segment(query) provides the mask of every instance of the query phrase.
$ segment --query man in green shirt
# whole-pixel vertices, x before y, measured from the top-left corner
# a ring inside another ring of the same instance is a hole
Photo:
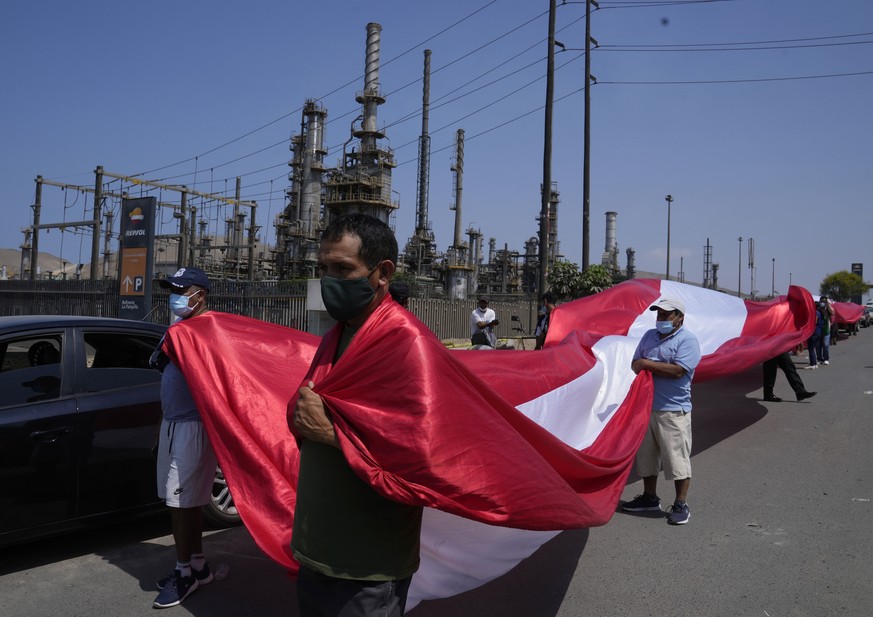
[[[300,441],[300,463],[294,524],[291,548],[301,566],[297,587],[300,617],[355,617],[378,616],[398,617],[403,614],[412,575],[418,568],[422,507],[403,504],[383,497],[354,473],[339,447],[330,412],[311,381],[300,390],[293,408],[292,429]],[[323,300],[326,308],[342,329],[338,338],[324,339],[337,347],[332,352],[333,365],[338,362],[358,331],[386,297],[398,255],[396,239],[390,228],[379,219],[355,213],[331,222],[323,233],[318,255]]]

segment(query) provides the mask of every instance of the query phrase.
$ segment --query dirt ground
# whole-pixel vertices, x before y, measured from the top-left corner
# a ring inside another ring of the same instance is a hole
[[[534,337],[526,336],[520,336],[508,338],[498,338],[497,349],[502,349],[533,350],[535,346],[535,341]],[[472,350],[471,344],[469,339],[444,339],[443,342],[447,348],[454,349],[461,349]]]

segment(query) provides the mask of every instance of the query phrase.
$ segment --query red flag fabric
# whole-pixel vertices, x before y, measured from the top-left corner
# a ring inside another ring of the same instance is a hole
[[[686,325],[698,338],[704,356],[694,379],[714,379],[770,358],[808,338],[812,328],[813,300],[807,291],[793,286],[786,298],[760,304],[675,282],[636,280],[555,308],[543,351],[448,351],[415,317],[387,299],[365,323],[335,367],[330,364],[337,331],[328,334],[316,356],[317,338],[299,331],[213,311],[170,327],[165,346],[187,377],[243,520],[262,550],[291,571],[296,569],[288,548],[293,520],[298,453],[285,421],[286,403],[309,378],[332,412],[342,450],[356,473],[389,498],[427,506],[422,533],[422,567],[413,579],[410,607],[422,599],[442,597],[470,589],[506,572],[561,529],[604,524],[614,512],[648,419],[652,383],[647,372],[635,377],[629,366],[638,338],[654,324],[654,313],[646,309],[660,297],[682,298],[686,306]]]
[[[569,446],[525,416],[447,350],[434,334],[409,312],[387,298],[358,331],[336,366],[330,365],[341,330],[338,325],[325,337],[307,377],[332,413],[340,446],[355,472],[385,496],[401,502],[432,507],[478,521],[522,529],[553,530],[601,525],[611,517],[648,419],[638,409],[649,406],[650,380],[640,379],[623,406],[615,413],[608,442],[581,452]],[[545,390],[575,375],[545,368],[534,389]],[[504,355],[490,357],[503,363]]]
[[[244,523],[259,547],[272,559],[294,572],[298,569],[290,550],[290,538],[293,521],[299,451],[287,428],[285,410],[288,400],[296,394],[302,376],[308,369],[320,338],[300,331],[236,315],[211,311],[192,319],[180,321],[170,327],[165,338],[165,350],[182,369],[199,409],[220,465]]]
[[[857,323],[863,315],[864,311],[864,307],[856,303],[844,302],[833,302],[836,323],[840,325],[851,325]]]

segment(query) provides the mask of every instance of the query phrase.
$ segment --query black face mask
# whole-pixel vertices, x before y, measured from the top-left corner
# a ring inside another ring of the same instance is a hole
[[[343,279],[327,276],[321,276],[321,291],[322,299],[326,309],[333,319],[339,322],[344,322],[361,315],[374,298],[376,290],[371,287],[368,278],[379,267],[377,266],[365,277],[353,279]]]

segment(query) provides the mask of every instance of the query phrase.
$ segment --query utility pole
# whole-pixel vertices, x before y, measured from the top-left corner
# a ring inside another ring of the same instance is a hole
[[[188,221],[187,217],[188,213],[187,200],[188,194],[183,185],[180,197],[180,211],[178,215],[179,223],[179,244],[177,256],[177,268],[181,268],[193,264],[188,262],[188,244],[189,240],[187,227]]]
[[[772,267],[771,294],[771,298],[775,298],[775,257],[773,257],[772,260]]]
[[[30,251],[30,263],[29,280],[34,281],[37,276],[37,264],[39,252],[39,237],[41,210],[43,179],[42,175],[38,175],[36,179],[36,187],[35,202],[33,206],[33,232]]]
[[[737,296],[741,298],[741,279],[742,267],[741,265],[742,261],[742,245],[743,239],[741,235],[738,239],[739,244],[738,259],[738,283]]]
[[[671,216],[671,205],[673,201],[673,196],[668,194],[665,198],[667,205],[667,248],[666,257],[667,261],[666,266],[666,280],[670,281],[670,238]]]
[[[95,171],[94,208],[94,215],[92,231],[92,246],[90,272],[91,280],[97,280],[99,271],[100,237],[100,231],[102,219],[103,181],[103,167],[98,165]]]
[[[750,299],[754,300],[756,295],[755,261],[754,254],[754,238],[750,237],[747,242],[748,250],[748,267],[750,271]]]
[[[590,25],[591,5],[600,8],[595,0],[586,0],[585,62],[584,109],[584,151],[583,174],[583,213],[582,246],[583,250],[582,261],[582,268],[583,272],[588,269],[590,250],[590,122],[590,87],[592,80],[596,82],[591,74],[590,54],[592,41]]]
[[[541,206],[539,232],[539,278],[538,283],[539,297],[546,292],[548,269],[548,248],[550,217],[551,178],[552,134],[552,115],[553,111],[555,38],[556,6],[556,0],[550,0],[548,32],[547,69],[544,139],[543,162],[543,179],[541,189]]]

